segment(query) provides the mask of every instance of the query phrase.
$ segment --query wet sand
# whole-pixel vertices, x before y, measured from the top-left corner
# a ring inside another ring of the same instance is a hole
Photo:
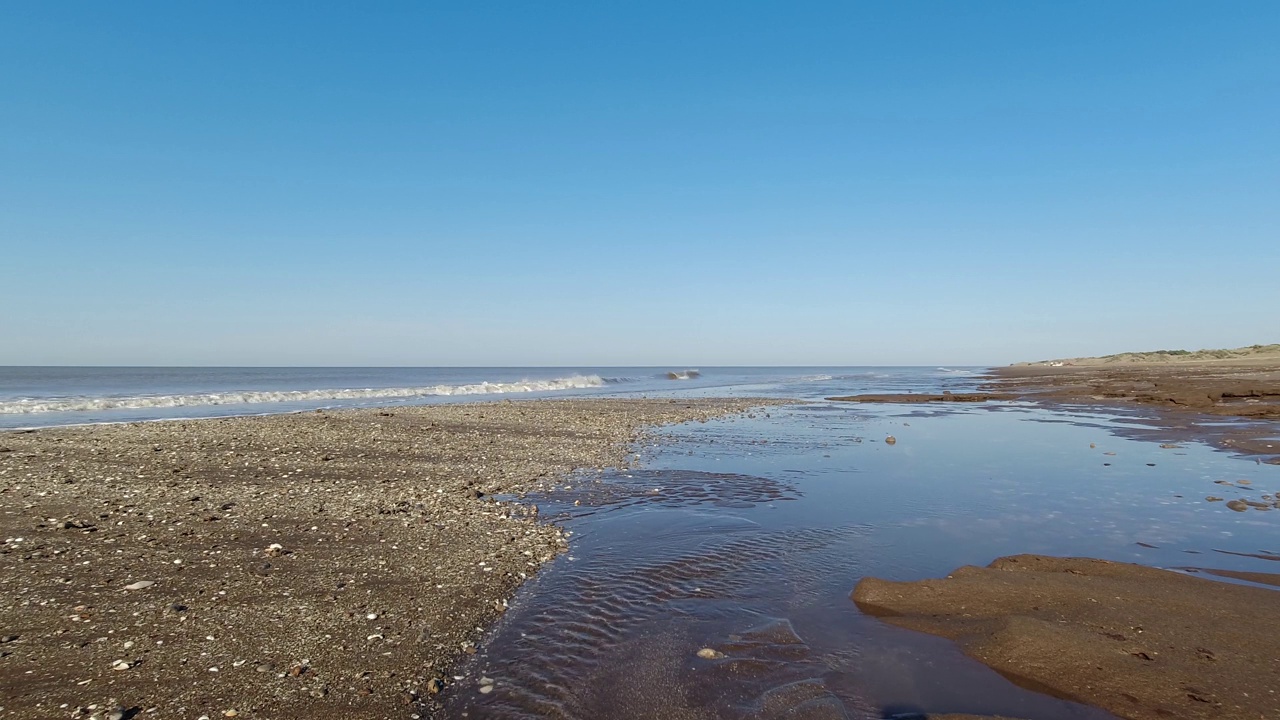
[[[1273,421],[1280,419],[1280,358],[1264,355],[1259,357],[1213,361],[1125,362],[1107,364],[1098,359],[1078,360],[1081,364],[1057,367],[1044,364],[1026,364],[992,369],[981,392],[936,395],[924,394],[871,394],[828,398],[837,401],[878,403],[1029,401],[1048,406],[1079,405],[1100,405],[1140,411],[1158,427],[1153,434],[1135,428],[1132,434],[1163,442],[1204,441],[1226,451],[1257,457],[1261,461],[1280,465],[1280,430]]]
[[[953,639],[965,652],[1023,685],[1064,697],[1095,704],[1125,718],[1255,718],[1280,716],[1280,638],[1272,630],[1280,620],[1280,596],[1273,590],[1209,580],[1143,566],[1086,559],[1024,555],[998,559],[986,568],[962,567],[941,581],[892,582],[871,578],[861,580],[851,596],[861,609],[892,624]]]
[[[991,374],[1000,390],[1025,396],[1080,401],[1133,403],[1228,417],[1268,419],[1280,419],[1280,359],[1271,360],[1109,365],[1051,367],[1039,365],[1006,367],[993,370]]]
[[[716,417],[776,401],[740,400],[567,400],[321,412],[274,416],[62,428],[0,435],[0,583],[0,717],[37,718],[203,717],[220,718],[410,717],[431,712],[434,694],[451,682],[450,669],[475,646],[519,584],[567,547],[560,529],[537,522],[537,507],[492,496],[555,488],[574,470],[627,466],[631,447],[651,426]]]

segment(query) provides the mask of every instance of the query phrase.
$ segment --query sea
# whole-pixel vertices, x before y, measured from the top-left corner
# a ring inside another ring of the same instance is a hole
[[[0,366],[0,429],[295,412],[331,408],[447,403],[522,397],[749,395],[818,398],[832,392],[852,392],[881,388],[892,389],[969,387],[982,368],[850,367],[728,367],[420,368],[82,367],[38,367]]]
[[[863,576],[906,581],[944,576],[959,567],[1022,553],[1093,557],[1148,565],[1206,578],[1205,569],[1280,572],[1280,511],[1234,511],[1209,497],[1252,500],[1278,497],[1280,467],[1200,441],[1142,409],[1010,402],[870,405],[827,400],[840,394],[969,391],[982,384],[986,369],[970,367],[585,368],[0,368],[0,427],[15,429],[56,425],[303,411],[318,408],[466,402],[504,398],[729,396],[793,398],[804,402],[660,430],[664,441],[637,446],[638,468],[573,475],[549,491],[521,498],[570,533],[570,549],[526,582],[453,679],[443,715],[472,718],[909,718],[931,713],[965,713],[1045,720],[1110,719],[1108,713],[1020,685],[966,656],[950,641],[894,627],[857,609],[849,594]]]

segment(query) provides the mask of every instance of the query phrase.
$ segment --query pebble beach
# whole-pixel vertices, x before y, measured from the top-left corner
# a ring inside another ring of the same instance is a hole
[[[537,506],[519,501],[521,493],[572,483],[581,472],[635,463],[656,426],[740,413],[767,402],[752,399],[646,400],[588,399],[325,411],[269,416],[66,427],[0,434],[0,580],[6,589],[0,602],[0,717],[115,719],[133,717],[218,718],[429,717],[434,696],[456,680],[450,671],[483,640],[484,629],[503,613],[516,587],[568,547],[563,530],[538,521]]]

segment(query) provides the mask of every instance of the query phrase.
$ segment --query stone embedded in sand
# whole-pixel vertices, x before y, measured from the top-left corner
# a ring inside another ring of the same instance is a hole
[[[712,648],[702,648],[696,653],[699,658],[710,660],[720,659],[726,656],[724,654]]]
[[[1231,500],[1226,503],[1226,507],[1237,512],[1245,512],[1249,506],[1244,501],[1238,500]]]
[[[1204,499],[1209,502],[1219,502],[1223,500],[1223,498],[1215,496],[1208,496]]]
[[[132,591],[143,589],[153,586],[156,582],[147,580],[141,580],[127,585],[124,589]]]

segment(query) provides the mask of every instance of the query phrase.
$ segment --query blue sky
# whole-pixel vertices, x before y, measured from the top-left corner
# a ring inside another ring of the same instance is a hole
[[[0,14],[0,364],[558,365],[705,364],[983,364],[1138,349],[1232,346],[1280,340],[1280,2],[1161,2],[606,3],[7,3]]]

